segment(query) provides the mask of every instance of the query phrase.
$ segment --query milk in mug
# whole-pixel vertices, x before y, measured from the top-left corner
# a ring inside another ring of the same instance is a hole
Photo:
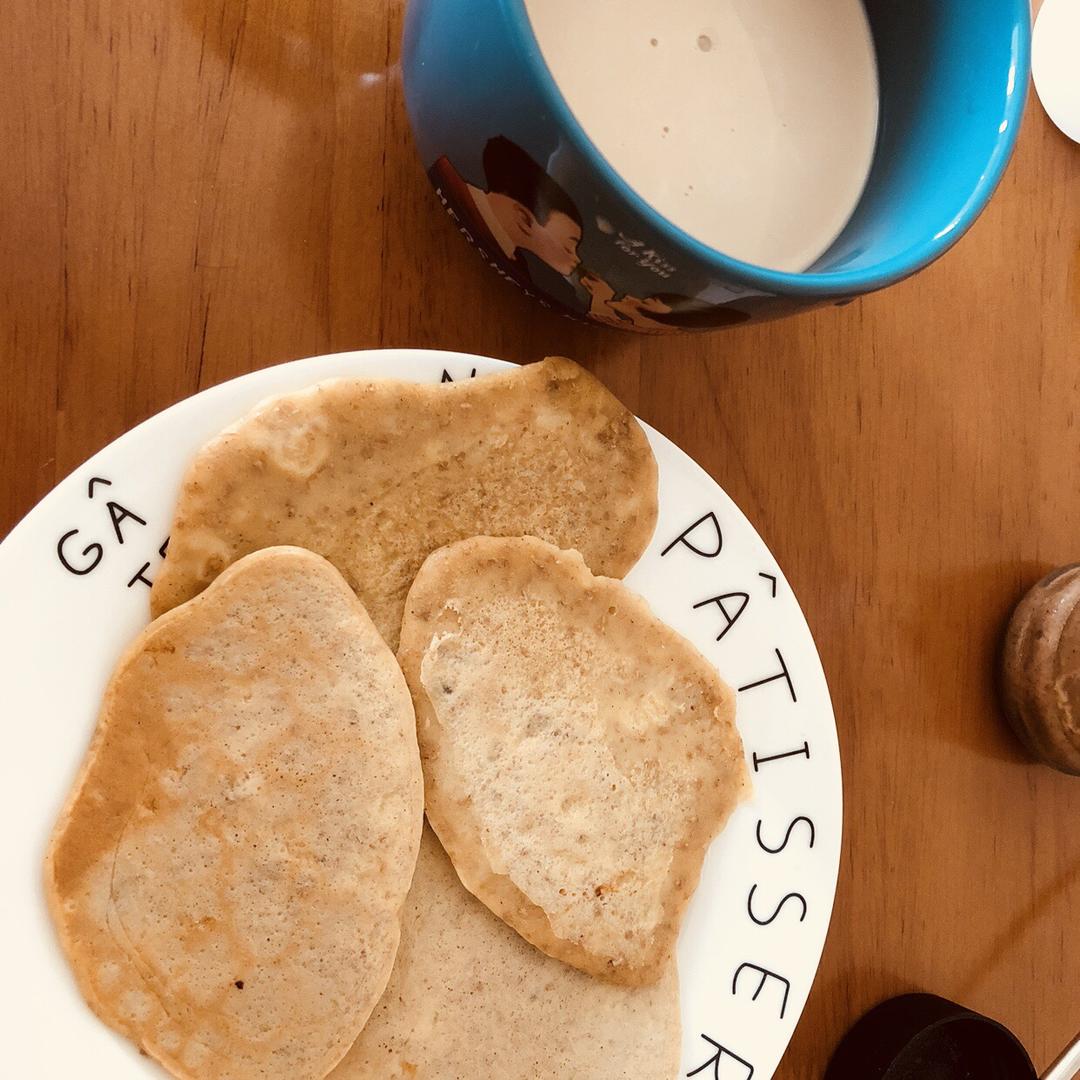
[[[729,256],[770,269],[797,272],[807,269],[831,245],[851,217],[867,180],[877,136],[879,101],[875,52],[863,0],[525,0],[528,14],[545,60],[569,106],[591,141],[631,188],[664,217],[701,242]]]

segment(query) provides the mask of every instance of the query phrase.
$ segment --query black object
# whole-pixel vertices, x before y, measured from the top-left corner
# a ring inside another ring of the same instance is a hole
[[[840,1043],[826,1071],[824,1080],[1037,1080],[1037,1073],[1026,1051],[1012,1033],[1001,1024],[935,995],[916,993],[889,999],[866,1014]]]

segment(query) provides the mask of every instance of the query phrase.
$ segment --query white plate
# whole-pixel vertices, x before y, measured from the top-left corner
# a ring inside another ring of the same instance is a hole
[[[306,359],[253,373],[185,400],[127,433],[65,479],[0,544],[0,655],[5,746],[0,767],[0,881],[3,891],[0,943],[5,1074],[25,1080],[122,1080],[163,1074],[96,1019],[82,1002],[52,933],[42,895],[41,865],[48,834],[92,732],[101,691],[120,652],[148,619],[148,585],[159,565],[182,472],[198,446],[263,398],[329,377],[352,373],[431,381],[499,370],[504,362],[452,353],[389,350]],[[627,579],[673,627],[690,639],[739,692],[738,721],[754,777],[756,796],[739,810],[710,851],[685,923],[679,948],[684,1036],[682,1075],[712,1080],[769,1080],[803,1010],[819,961],[833,905],[841,842],[842,786],[837,740],[827,685],[809,629],[785,579],[753,527],[712,479],[667,439],[646,427],[660,466],[660,515],[654,541]]]

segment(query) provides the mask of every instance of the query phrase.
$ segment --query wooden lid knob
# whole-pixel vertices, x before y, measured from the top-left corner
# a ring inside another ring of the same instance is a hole
[[[1018,736],[1038,759],[1064,772],[1080,776],[1080,563],[1056,569],[1032,587],[1016,607],[1008,626],[1002,650],[1000,680],[1005,713]]]

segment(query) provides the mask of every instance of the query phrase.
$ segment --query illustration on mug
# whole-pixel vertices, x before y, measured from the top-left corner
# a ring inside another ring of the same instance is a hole
[[[576,204],[563,187],[523,149],[504,135],[488,140],[482,155],[483,180],[475,184],[464,178],[447,156],[440,157],[429,169],[429,178],[448,214],[491,267],[546,306],[557,306],[564,314],[646,334],[672,333],[682,329],[705,329],[747,320],[748,314],[670,292],[659,292],[641,297],[616,291],[601,275],[583,265],[579,250],[584,234],[583,218]],[[549,296],[559,298],[555,305],[537,294],[540,288]]]

